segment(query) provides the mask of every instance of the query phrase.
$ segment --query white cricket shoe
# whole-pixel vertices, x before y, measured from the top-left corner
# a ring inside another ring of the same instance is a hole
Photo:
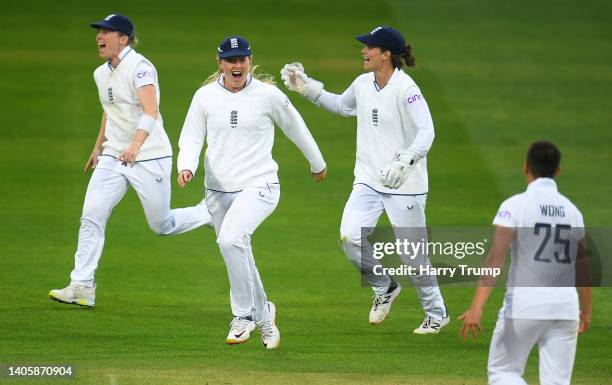
[[[231,345],[238,344],[246,342],[249,338],[251,333],[255,328],[255,322],[251,320],[245,318],[239,317],[234,317],[230,324],[230,330],[226,339],[226,343]]]
[[[280,343],[280,333],[276,325],[275,326],[276,310],[275,305],[271,302],[267,302],[269,311],[269,319],[260,325],[260,330],[261,340],[266,349],[274,349],[279,347]]]
[[[94,306],[95,302],[95,286],[90,288],[74,283],[72,283],[64,289],[55,289],[50,291],[49,294],[50,299],[54,300],[61,303],[72,304],[90,308]]]
[[[389,313],[392,305],[395,300],[401,292],[401,287],[399,283],[395,283],[396,287],[390,292],[383,294],[378,294],[374,295],[373,300],[373,304],[369,314],[369,323],[373,325],[380,324],[385,320]]]
[[[439,333],[440,329],[444,327],[449,324],[450,318],[449,316],[439,319],[437,319],[428,315],[427,315],[420,326],[413,331],[414,334],[424,335],[425,334],[435,334]]]

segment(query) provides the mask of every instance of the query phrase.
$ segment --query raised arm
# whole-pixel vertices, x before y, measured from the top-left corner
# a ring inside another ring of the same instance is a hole
[[[281,78],[289,90],[297,92],[318,106],[323,108],[333,113],[343,116],[356,116],[356,101],[353,86],[352,84],[343,94],[339,95],[325,91],[323,83],[311,78],[306,75],[302,63],[294,63],[285,65],[281,72]]]

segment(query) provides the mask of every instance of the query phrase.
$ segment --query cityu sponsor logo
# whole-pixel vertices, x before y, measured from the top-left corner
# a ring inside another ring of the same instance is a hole
[[[418,94],[416,94],[411,96],[407,98],[408,103],[413,103],[423,99],[422,95]]]
[[[137,78],[140,79],[146,77],[153,77],[153,73],[150,71],[144,70],[146,71],[137,73]]]
[[[499,212],[498,210],[497,216],[501,218],[509,218],[511,217],[511,213],[507,210],[500,210]]]

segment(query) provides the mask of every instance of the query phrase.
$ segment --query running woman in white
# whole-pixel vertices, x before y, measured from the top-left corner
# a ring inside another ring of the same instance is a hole
[[[528,151],[524,169],[528,185],[527,190],[504,201],[493,221],[496,231],[492,247],[485,261],[487,267],[503,267],[507,250],[511,246],[511,258],[507,287],[502,308],[499,312],[489,351],[488,366],[488,384],[527,384],[522,377],[529,353],[536,343],[539,347],[540,385],[570,384],[577,342],[577,335],[587,330],[591,321],[592,296],[590,287],[581,287],[585,276],[581,267],[585,262],[584,226],[582,214],[570,200],[558,192],[554,178],[558,176],[561,154],[551,142],[541,141],[532,144]],[[495,281],[492,277],[482,277],[470,307],[459,319],[464,321],[460,332],[464,339],[471,333],[476,337],[481,328],[480,322],[484,306],[493,288]]]
[[[279,347],[280,333],[275,324],[276,309],[273,303],[268,301],[253,257],[251,238],[255,230],[275,209],[279,201],[280,187],[277,172],[278,167],[271,154],[274,137],[274,123],[278,125],[285,135],[297,145],[310,164],[310,170],[316,182],[326,177],[326,165],[316,143],[298,112],[283,93],[266,79],[259,80],[253,73],[250,44],[241,36],[230,36],[218,46],[218,69],[194,95],[179,139],[178,182],[181,187],[191,180],[198,167],[200,153],[206,140],[207,146],[204,162],[206,201],[213,219],[218,244],[226,265],[230,284],[230,298],[233,317],[226,343],[237,344],[247,341],[255,327],[259,326],[262,342],[268,350]]]
[[[159,85],[156,70],[149,60],[135,51],[133,47],[136,41],[135,29],[128,17],[117,14],[113,14],[90,26],[98,30],[96,37],[99,55],[107,61],[95,70],[94,76],[103,110],[100,130],[92,152],[84,168],[84,172],[94,169],[88,186],[83,208],[74,268],[70,276],[71,282],[67,288],[49,291],[50,298],[59,302],[90,307],[95,305],[95,292],[94,275],[103,250],[106,223],[113,209],[123,197],[130,185],[134,188],[142,204],[149,226],[156,234],[165,235],[179,234],[206,224],[211,224],[211,217],[204,203],[188,208],[170,210],[171,188],[172,150],[159,113]]]
[[[344,210],[340,231],[343,248],[348,258],[368,280],[375,293],[369,319],[370,324],[378,324],[384,321],[401,289],[400,285],[387,275],[375,276],[373,267],[378,264],[367,252],[362,255],[362,228],[374,228],[380,216],[385,211],[394,228],[413,228],[420,238],[426,225],[425,208],[428,185],[426,157],[434,138],[434,127],[427,104],[420,90],[411,77],[401,70],[403,60],[408,67],[415,66],[410,45],[406,45],[403,36],[393,28],[380,26],[369,33],[355,37],[366,46],[361,51],[364,61],[363,67],[368,72],[355,79],[348,89],[339,95],[324,91],[322,83],[308,77],[300,63],[287,64],[281,71],[282,78],[288,88],[299,93],[319,106],[341,116],[357,116],[357,151],[353,189]],[[426,315],[421,325],[414,330],[414,334],[436,334],[449,320],[444,302],[435,279],[423,277],[411,277]],[[426,255],[421,255],[421,263],[429,263]]]

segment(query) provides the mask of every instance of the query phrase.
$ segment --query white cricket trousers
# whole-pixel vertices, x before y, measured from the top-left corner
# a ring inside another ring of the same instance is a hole
[[[251,244],[251,236],[257,228],[274,210],[279,202],[280,194],[280,185],[276,183],[260,187],[248,187],[239,192],[222,192],[207,190],[206,203],[211,213],[217,237],[217,242],[226,265],[230,286],[230,301],[233,315],[239,317],[251,317],[258,325],[269,319],[266,294],[254,260]]]
[[[370,252],[362,258],[362,227],[374,228],[383,212],[387,215],[398,239],[406,237],[405,231],[415,232],[414,236],[417,241],[426,236],[426,221],[425,217],[426,195],[400,195],[380,193],[364,184],[355,184],[344,209],[340,230],[342,248],[349,259],[369,282],[376,294],[384,294],[388,289],[392,280],[388,275],[377,275],[373,273],[374,266],[381,265],[379,261],[373,258]],[[411,276],[411,280],[415,286],[422,308],[426,314],[439,319],[447,316],[446,308],[435,277]],[[418,259],[402,261],[407,264],[430,264],[427,255],[421,255]]]
[[[522,377],[529,354],[535,343],[539,348],[539,371],[540,385],[565,385],[570,384],[576,350],[579,322],[570,320],[543,320],[513,319],[505,318],[502,310],[499,315],[490,346],[488,362],[488,384],[493,385],[523,385],[527,384]]]
[[[71,281],[88,287],[93,286],[95,273],[102,253],[105,237],[105,226],[113,209],[123,197],[129,186],[133,187],[141,202],[149,226],[154,233],[161,235],[172,235],[182,233],[212,222],[205,204],[200,204],[193,207],[170,210],[171,188],[171,177],[172,157],[139,162],[132,166],[123,166],[119,160],[109,156],[100,156],[89,182],[84,202],[75,261],[75,267],[71,274]]]

